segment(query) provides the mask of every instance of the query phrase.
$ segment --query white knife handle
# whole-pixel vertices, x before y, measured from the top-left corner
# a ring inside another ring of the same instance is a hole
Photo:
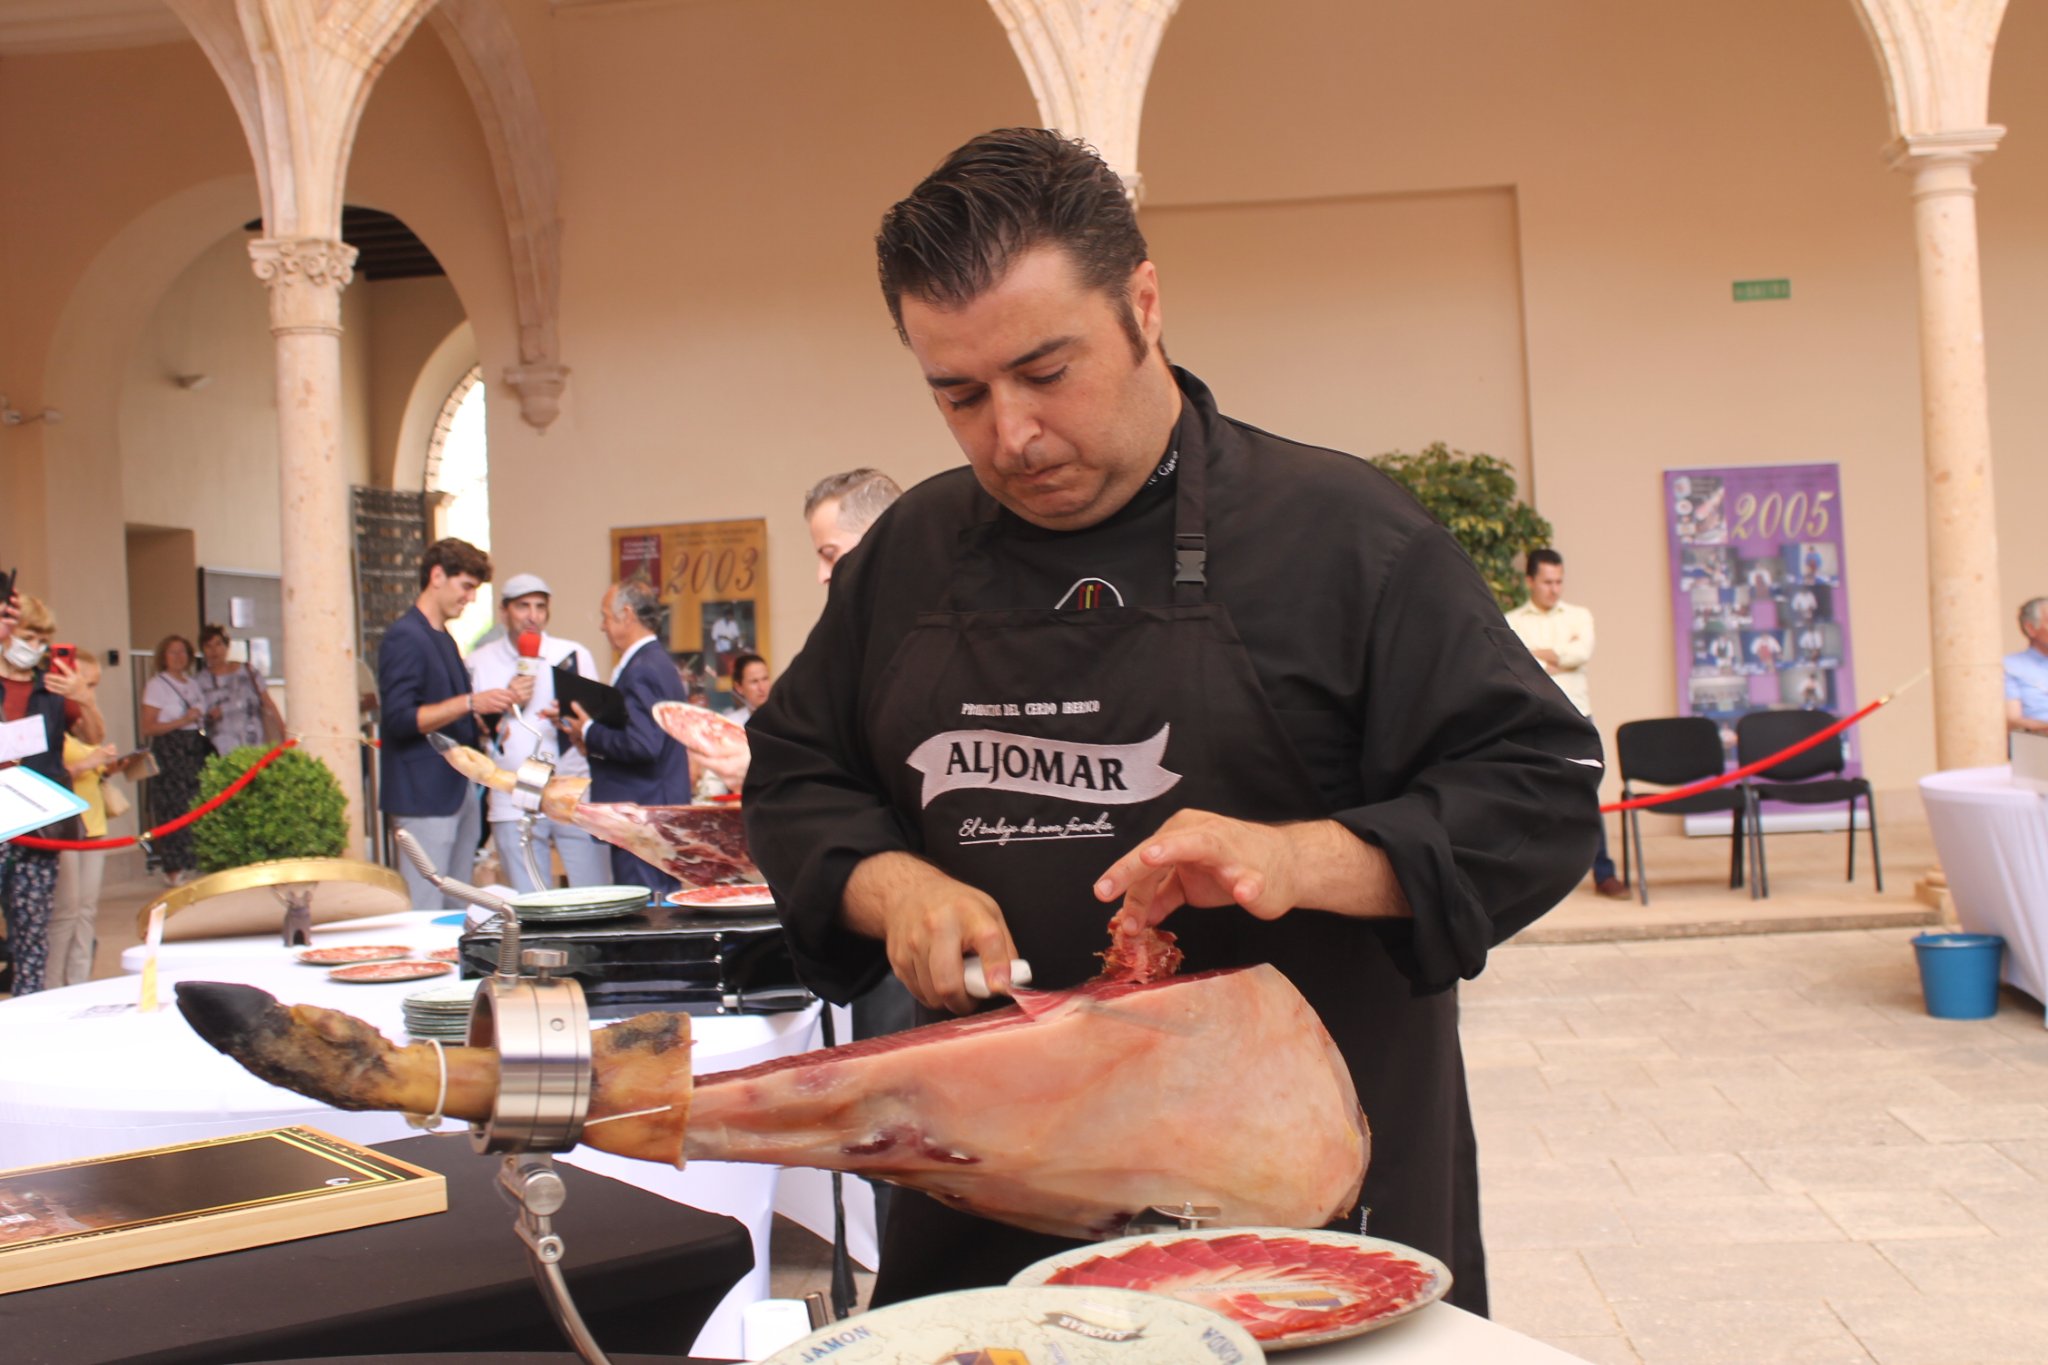
[[[984,1000],[992,997],[982,962],[978,956],[968,955],[963,962],[964,989],[970,998]],[[1032,980],[1030,964],[1023,959],[1013,959],[1010,964],[1012,986],[1024,987],[1029,986]]]

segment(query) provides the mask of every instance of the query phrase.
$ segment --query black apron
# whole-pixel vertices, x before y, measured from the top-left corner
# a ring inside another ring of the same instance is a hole
[[[999,582],[1001,514],[967,528],[939,611],[921,613],[874,692],[863,720],[897,809],[919,824],[921,852],[942,870],[994,897],[1038,988],[1067,988],[1099,974],[1111,908],[1093,898],[1093,881],[1177,811],[1190,808],[1262,823],[1325,818],[1338,806],[1313,778],[1298,748],[1328,716],[1282,718],[1272,707],[1224,606],[1206,601],[1206,455],[1179,461],[1171,604],[974,611]],[[1419,1246],[1452,1265],[1459,1306],[1486,1311],[1477,1217],[1476,1160],[1457,1039],[1455,992],[1417,998],[1379,939],[1386,926],[1305,909],[1268,922],[1231,907],[1178,910],[1166,924],[1178,937],[1186,973],[1270,961],[1304,992],[1347,1057],[1375,1138],[1364,1196],[1372,1233]],[[1078,1243],[999,1225],[899,1190],[884,1230],[875,1305],[960,1288],[1002,1284],[1022,1266]],[[1331,1225],[1358,1230],[1359,1210]]]

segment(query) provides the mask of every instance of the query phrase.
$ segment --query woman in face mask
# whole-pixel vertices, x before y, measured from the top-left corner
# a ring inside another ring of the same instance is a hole
[[[192,674],[196,654],[189,640],[175,633],[160,642],[155,651],[156,671],[143,692],[142,727],[160,770],[148,785],[149,821],[153,827],[187,814],[197,798],[201,768],[214,751],[206,732],[206,705],[202,689]],[[150,862],[172,886],[188,880],[196,864],[190,828],[154,840]]]
[[[64,737],[70,731],[90,745],[102,742],[106,728],[88,679],[73,667],[46,665],[49,644],[56,631],[56,618],[40,600],[25,595],[19,599],[19,620],[0,651],[0,717],[9,722],[42,721],[46,748],[21,760],[22,765],[68,789],[71,783],[63,761]],[[4,909],[13,968],[12,992],[18,996],[40,991],[46,985],[47,939],[57,881],[58,855],[53,851],[29,848],[11,841],[0,844],[0,909]],[[42,837],[77,838],[82,831],[76,817],[35,832]]]

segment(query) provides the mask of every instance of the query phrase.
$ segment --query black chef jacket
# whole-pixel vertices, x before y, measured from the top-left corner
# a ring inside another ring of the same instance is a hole
[[[1453,1300],[1484,1312],[1473,1140],[1456,1040],[1455,981],[1479,972],[1489,949],[1551,908],[1590,866],[1597,834],[1598,736],[1510,631],[1487,586],[1455,542],[1405,491],[1363,460],[1287,441],[1220,415],[1202,383],[1176,369],[1185,400],[1169,464],[1202,459],[1207,477],[1207,599],[1226,608],[1265,694],[1335,819],[1386,853],[1414,914],[1413,920],[1345,921],[1342,952],[1329,952],[1330,926],[1315,925],[1319,952],[1289,975],[1332,1025],[1377,1136],[1363,1202],[1379,1211],[1369,1228],[1449,1260],[1460,1281]],[[1100,579],[1133,604],[1168,600],[1173,564],[1173,478],[1168,469],[1115,516],[1085,531],[1047,532],[997,508],[965,467],[936,477],[909,491],[836,567],[825,614],[749,728],[752,762],[745,793],[750,849],[780,897],[800,974],[828,999],[847,1000],[888,970],[881,944],[845,930],[839,915],[845,883],[860,860],[886,850],[919,851],[915,820],[892,807],[860,721],[904,635],[947,591],[964,532],[995,516],[1004,568],[969,609],[1052,608],[1078,580]],[[1371,1031],[1332,1022],[1324,1003],[1366,990],[1388,998]]]

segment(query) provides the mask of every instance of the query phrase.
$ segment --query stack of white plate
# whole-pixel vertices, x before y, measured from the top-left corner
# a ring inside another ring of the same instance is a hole
[[[467,1035],[467,1025],[473,998],[483,980],[479,978],[445,983],[410,994],[401,1003],[408,1034],[420,1040],[437,1039],[443,1042],[463,1042]]]
[[[511,898],[511,903],[522,923],[556,923],[621,917],[637,913],[646,907],[650,894],[646,887],[628,885],[560,888],[523,894]]]

